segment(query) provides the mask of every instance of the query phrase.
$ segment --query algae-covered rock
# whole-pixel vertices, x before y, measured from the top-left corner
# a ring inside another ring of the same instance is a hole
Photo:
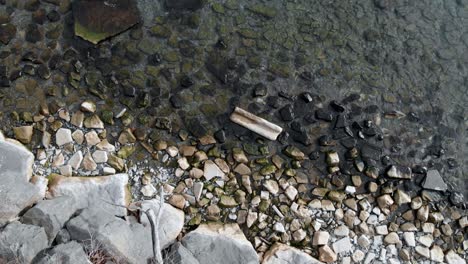
[[[136,1],[132,0],[118,0],[106,1],[84,0],[80,0],[73,3],[74,26],[75,34],[80,37],[94,44],[96,44],[103,40],[116,35],[128,29],[138,23],[140,19]]]

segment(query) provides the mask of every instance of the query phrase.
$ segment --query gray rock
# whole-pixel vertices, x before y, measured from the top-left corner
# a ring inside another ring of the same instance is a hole
[[[82,245],[75,241],[70,242],[65,244],[60,244],[55,247],[46,254],[48,255],[36,263],[39,264],[58,264],[56,263],[65,264],[92,264],[88,259],[88,257],[85,252]]]
[[[51,244],[55,238],[57,234],[64,225],[77,210],[80,209],[79,204],[76,203],[74,198],[69,196],[62,196],[49,200],[45,200],[41,201],[35,206],[29,210],[23,215],[22,219],[22,223],[40,226],[44,228],[49,240],[49,244]]]
[[[66,177],[58,175],[49,176],[50,180],[49,188],[50,198],[62,196],[69,196],[74,197],[79,208],[85,208],[91,205],[100,207],[104,210],[115,215],[122,216],[126,215],[126,207],[129,203],[131,196],[127,187],[128,181],[128,174],[115,174],[117,175],[92,177]]]
[[[12,143],[8,141],[1,141],[0,146],[0,226],[4,225],[10,220],[14,218],[23,210],[43,198],[43,193],[39,183],[41,182],[36,180],[37,184],[30,182],[32,174],[32,165],[34,160],[34,156],[24,146]]]
[[[190,251],[179,242],[175,243],[171,246],[171,249],[166,261],[166,264],[200,264],[200,262],[194,257]]]
[[[159,237],[161,248],[163,249],[175,242],[176,239],[182,230],[184,224],[185,216],[183,211],[176,208],[169,204],[164,203],[163,210],[159,226]],[[143,212],[149,210],[147,209],[152,209],[156,216],[158,212],[160,205],[159,201],[155,199],[151,200],[147,200],[139,202],[142,209],[140,215],[141,223],[147,227],[150,227],[150,223],[147,217]]]
[[[93,243],[102,247],[103,252],[120,262],[140,264],[141,263],[147,263],[148,259],[153,258],[152,243],[152,239],[150,227],[146,227],[141,224],[137,223],[128,222],[116,216],[112,213],[99,207],[91,207],[85,209],[76,217],[71,219],[66,225],[72,239],[87,244]]]
[[[279,243],[275,243],[264,255],[264,258],[261,264],[293,264],[291,263],[298,264],[319,264],[324,263],[303,252],[296,248]]]
[[[440,174],[437,170],[429,170],[426,175],[426,177],[422,186],[425,189],[427,189],[439,191],[446,191],[447,189],[447,185],[444,181]]]
[[[250,264],[259,263],[257,254],[251,243],[247,240],[237,224],[226,224],[211,223],[200,225],[197,229],[187,234],[182,241],[182,245],[188,249],[199,263],[208,264],[216,264],[220,263],[227,264]]]
[[[22,224],[18,222],[12,222],[3,229],[0,233],[0,263],[31,263],[37,254],[48,246],[47,236],[44,229],[41,227]]]

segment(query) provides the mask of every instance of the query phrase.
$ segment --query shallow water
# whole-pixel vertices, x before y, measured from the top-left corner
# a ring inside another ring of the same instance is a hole
[[[468,1],[391,1],[387,0],[345,1],[209,1],[200,9],[193,11],[169,11],[158,1],[138,0],[143,22],[127,31],[95,46],[73,35],[73,15],[66,6],[43,3],[30,5],[32,1],[5,0],[0,6],[1,14],[8,13],[18,32],[8,45],[0,44],[1,64],[7,66],[8,73],[21,69],[25,73],[8,87],[0,88],[1,128],[7,132],[12,125],[28,122],[21,116],[26,111],[35,114],[41,102],[48,102],[50,110],[63,105],[72,108],[86,98],[97,101],[101,110],[119,111],[124,107],[129,109],[125,124],[118,120],[112,127],[119,132],[123,126],[136,127],[148,133],[152,139],[173,139],[170,131],[155,129],[155,122],[170,119],[172,132],[184,128],[196,136],[224,129],[227,135],[226,148],[245,142],[254,142],[255,137],[248,131],[230,123],[227,118],[234,106],[240,106],[286,128],[292,123],[282,121],[278,109],[293,103],[298,122],[314,139],[326,131],[329,127],[303,121],[303,116],[327,105],[330,100],[340,101],[355,93],[359,99],[347,105],[358,117],[379,123],[385,136],[384,144],[390,157],[397,163],[410,165],[419,164],[437,169],[454,188],[468,195],[467,129],[468,75]],[[59,10],[60,20],[52,22],[46,18],[42,24],[31,18],[33,12]],[[30,23],[38,25],[43,38],[34,43],[24,40],[31,33],[27,30]],[[313,105],[301,106],[299,95],[305,91],[313,94]],[[50,65],[51,77],[46,80],[37,76],[40,64]],[[400,118],[385,118],[392,110],[405,114]],[[31,50],[39,60],[20,59]],[[317,148],[315,144],[298,146],[309,152]],[[32,65],[36,73],[27,75],[27,65]],[[20,114],[18,119],[13,110]]]

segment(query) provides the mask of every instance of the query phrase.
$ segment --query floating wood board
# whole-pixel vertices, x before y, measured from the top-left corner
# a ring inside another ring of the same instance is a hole
[[[230,119],[234,122],[262,136],[271,140],[276,140],[278,136],[282,131],[281,127],[266,120],[253,114],[242,109],[237,106],[232,114],[231,113]]]

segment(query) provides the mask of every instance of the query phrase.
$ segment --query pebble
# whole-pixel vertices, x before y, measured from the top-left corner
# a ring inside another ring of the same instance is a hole
[[[279,222],[276,222],[273,227],[274,230],[279,233],[284,233],[286,232],[285,228],[283,224]]]
[[[141,189],[141,192],[144,196],[149,197],[153,196],[156,192],[156,188],[151,184],[146,184],[148,185],[144,185]]]
[[[332,245],[334,252],[338,254],[343,252],[347,252],[351,251],[352,247],[351,242],[349,237],[345,237],[341,239],[332,244]]]
[[[94,130],[92,130],[84,135],[88,147],[94,146],[100,143],[101,141],[101,140],[98,135]]]
[[[33,126],[20,126],[22,127],[17,127],[13,128],[14,133],[17,140],[24,144],[28,144],[31,142],[33,133]]]
[[[203,174],[206,180],[208,181],[212,179],[213,178],[218,177],[223,178],[225,174],[224,173],[213,161],[209,160],[206,160],[204,166],[204,172]]]
[[[413,232],[404,232],[403,234],[403,238],[407,246],[411,247],[415,247],[416,245],[415,237]]]
[[[84,135],[83,131],[82,131],[78,129],[79,130],[75,130],[72,134],[72,137],[74,141],[78,144],[82,144],[84,141]]]
[[[117,172],[116,171],[114,168],[110,167],[104,167],[103,170],[104,175],[113,175]]]
[[[64,165],[59,168],[60,172],[61,175],[69,177],[72,176],[72,166],[68,165]]]
[[[327,245],[325,245],[319,248],[319,260],[326,263],[331,263],[336,261],[337,259],[337,254]]]
[[[326,245],[328,242],[330,236],[328,232],[322,231],[318,231],[314,233],[313,240],[312,244],[315,246],[320,245]]]
[[[294,201],[298,193],[297,189],[295,187],[291,186],[289,186],[285,191],[285,195],[292,201]]]
[[[96,170],[97,166],[97,165],[93,159],[89,151],[84,157],[82,161],[82,166],[85,170],[90,171]]]
[[[350,231],[348,227],[344,225],[343,225],[336,227],[334,231],[334,235],[340,237],[348,236]]]
[[[387,244],[396,244],[400,243],[400,240],[398,234],[396,232],[393,232],[389,233],[389,234],[385,236],[384,241]]]
[[[357,250],[352,254],[352,258],[354,262],[358,263],[365,259],[365,253],[362,251],[358,249],[359,250]]]
[[[81,105],[80,107],[81,111],[85,112],[94,113],[96,110],[96,104],[94,102],[90,101],[84,101]]]
[[[95,162],[98,163],[106,163],[108,159],[108,156],[106,151],[98,150],[96,150],[93,154],[92,156]]]
[[[69,160],[68,163],[73,169],[78,170],[79,166],[80,167],[83,160],[83,155],[81,151],[77,151]]]
[[[195,182],[193,185],[193,190],[194,196],[196,201],[199,201],[202,194],[203,188],[203,183],[201,182]]]

